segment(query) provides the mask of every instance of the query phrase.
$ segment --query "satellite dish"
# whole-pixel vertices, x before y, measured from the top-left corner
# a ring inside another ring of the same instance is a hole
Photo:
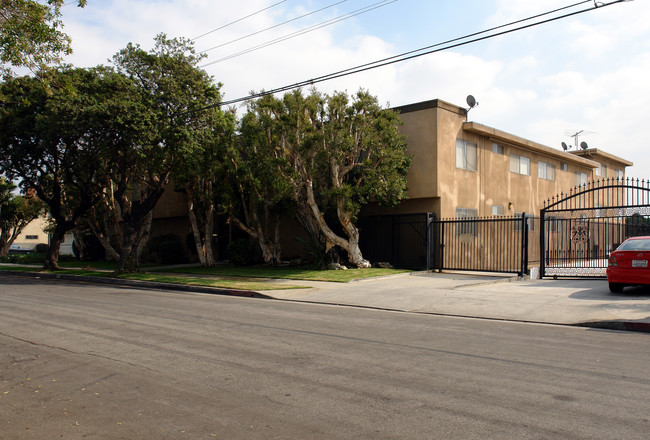
[[[568,149],[568,145],[564,142],[562,142],[561,145],[564,151],[567,151]]]
[[[588,144],[584,141],[580,143],[580,147],[584,150],[586,150],[588,148]]]
[[[470,109],[473,108],[478,105],[478,103],[474,97],[475,96],[469,95],[468,95],[466,99],[467,104],[469,105]]]

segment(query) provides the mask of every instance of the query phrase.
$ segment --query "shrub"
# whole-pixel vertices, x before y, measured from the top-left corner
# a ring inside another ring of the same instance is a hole
[[[0,263],[23,264],[40,264],[44,263],[45,258],[45,254],[33,252],[34,253],[16,254],[11,254],[6,256],[0,257]]]
[[[49,248],[50,247],[46,244],[44,243],[40,243],[36,245],[34,249],[36,253],[41,253],[46,254]]]
[[[83,256],[79,249],[77,241],[73,241],[72,249],[75,256],[76,257],[83,261],[101,261],[105,259],[106,252],[103,246],[97,237],[91,233],[83,233],[80,237],[84,245]]]
[[[152,237],[147,244],[143,258],[149,262],[160,264],[175,264],[184,263],[188,261],[187,251],[182,242],[181,238],[174,234],[165,234]]]
[[[234,240],[227,245],[226,251],[227,257],[232,264],[239,265],[248,265],[252,264],[253,258],[253,252],[252,248],[248,239],[241,238]]]

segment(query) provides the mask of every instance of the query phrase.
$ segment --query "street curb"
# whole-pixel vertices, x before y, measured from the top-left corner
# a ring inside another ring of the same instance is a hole
[[[273,299],[270,296],[254,291],[213,287],[177,284],[134,280],[127,280],[116,278],[86,276],[80,275],[71,275],[52,273],[13,271],[2,270],[0,274],[5,274],[15,276],[19,276],[35,278],[58,279],[68,281],[82,282],[142,288],[179,291],[222,295],[231,296]]]
[[[593,322],[588,322],[577,324],[575,326],[583,327],[612,330],[627,331],[650,333],[650,322],[622,321],[597,321]]]
[[[578,323],[559,323],[488,317],[425,312],[415,312],[399,309],[387,308],[320,301],[311,301],[277,298],[254,291],[201,286],[186,285],[134,280],[127,280],[116,278],[86,276],[80,275],[70,275],[54,273],[30,272],[1,270],[0,274],[35,278],[58,279],[66,281],[81,282],[158,290],[165,290],[254,298],[300,303],[328,305],[407,313],[413,313],[437,316],[444,316],[460,318],[489,320],[551,325],[556,325],[591,328],[596,329],[650,333],[650,322],[626,321],[621,320],[613,321],[598,321]]]

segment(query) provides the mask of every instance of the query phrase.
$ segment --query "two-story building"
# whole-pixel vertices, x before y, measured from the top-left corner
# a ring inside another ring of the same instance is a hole
[[[626,167],[634,165],[629,161],[597,149],[566,151],[549,147],[491,127],[467,120],[467,109],[436,99],[395,108],[404,122],[402,132],[406,135],[409,154],[414,157],[408,176],[408,197],[397,211],[371,207],[365,214],[433,212],[439,218],[482,217],[497,215],[512,215],[525,212],[536,215],[547,199],[598,178],[624,178]]]

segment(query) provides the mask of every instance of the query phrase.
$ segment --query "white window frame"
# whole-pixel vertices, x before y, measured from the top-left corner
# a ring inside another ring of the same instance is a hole
[[[586,186],[588,180],[588,176],[587,173],[576,171],[575,174],[575,186]]]
[[[505,214],[505,207],[501,205],[493,205],[492,208],[492,215],[495,216],[504,216]]]
[[[457,223],[456,232],[456,236],[466,235],[470,235],[474,237],[478,237],[478,226],[475,222],[473,223]],[[478,209],[462,208],[456,208],[456,219],[461,219],[478,218]]]
[[[456,168],[471,171],[478,171],[478,151],[477,144],[460,139],[457,139],[456,144]]]
[[[538,178],[553,181],[555,181],[555,165],[542,161],[538,161]]]
[[[510,171],[517,174],[524,175],[530,175],[530,158],[511,153],[510,156]]]
[[[605,164],[600,164],[600,165],[595,171],[596,176],[601,177],[607,177],[607,165]]]
[[[493,143],[492,146],[492,152],[496,154],[505,155],[505,147],[502,145],[495,143]]]
[[[566,163],[561,163],[560,166],[561,171],[565,171],[568,172],[568,164]]]

